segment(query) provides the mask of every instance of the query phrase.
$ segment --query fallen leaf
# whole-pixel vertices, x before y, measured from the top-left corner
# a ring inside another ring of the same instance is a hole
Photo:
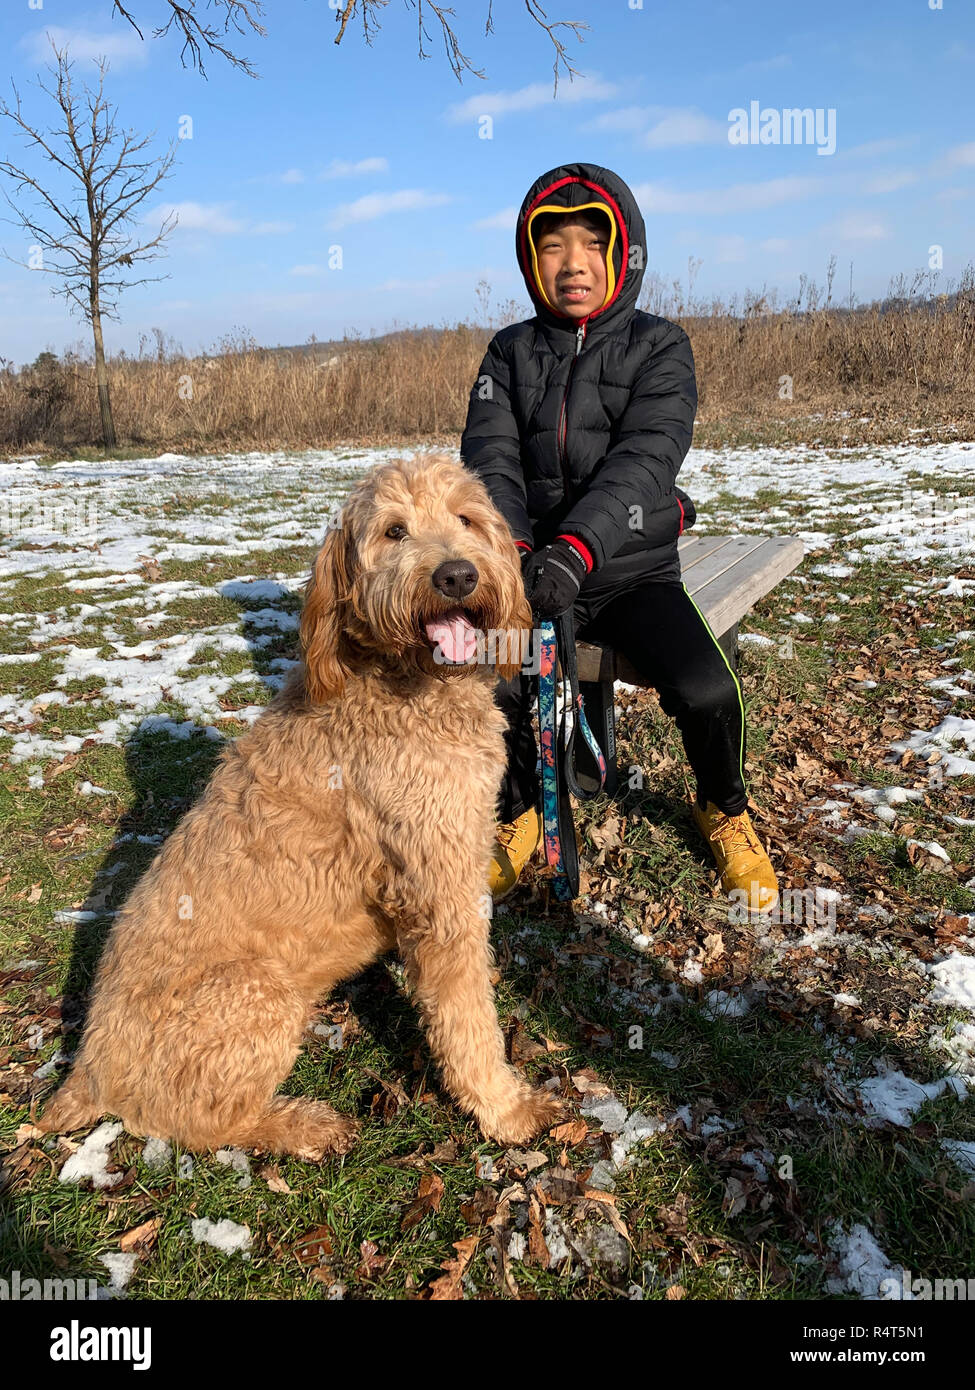
[[[584,1095],[612,1095],[612,1087],[605,1084],[587,1065],[578,1072],[572,1072],[572,1085]]]
[[[78,762],[78,753],[68,753],[65,757],[50,773],[46,774],[45,780],[49,781],[69,770]]]
[[[147,1253],[155,1246],[162,1223],[162,1218],[156,1217],[146,1221],[124,1233],[120,1239],[120,1249],[126,1253],[136,1252],[141,1253]]]
[[[537,1195],[532,1193],[529,1203],[529,1221],[528,1248],[529,1262],[544,1269],[548,1269],[550,1264],[550,1254],[544,1236],[543,1226],[544,1218],[544,1209]]]
[[[259,1170],[258,1174],[267,1184],[270,1190],[283,1194],[292,1194],[293,1190],[284,1179],[276,1165],[268,1165]]]
[[[325,1258],[332,1255],[331,1229],[325,1224],[314,1229],[291,1244],[290,1249],[300,1264],[307,1265],[316,1265],[324,1262]]]
[[[438,1210],[445,1190],[443,1180],[435,1173],[429,1173],[421,1177],[416,1197],[404,1214],[401,1222],[400,1231],[405,1232],[416,1226],[429,1212]]]
[[[550,1137],[557,1142],[569,1145],[573,1145],[583,1142],[588,1136],[589,1132],[587,1124],[581,1119],[576,1119],[556,1126],[549,1130]]]
[[[360,1248],[361,1259],[356,1272],[361,1278],[371,1278],[373,1274],[382,1270],[387,1262],[386,1257],[379,1255],[377,1246],[373,1242],[366,1240],[361,1243]]]
[[[456,1258],[444,1260],[440,1267],[446,1272],[441,1276],[430,1284],[430,1301],[455,1301],[463,1298],[462,1277],[478,1245],[479,1237],[475,1235],[460,1239],[452,1244],[457,1253]]]
[[[478,1226],[484,1224],[495,1214],[498,1202],[497,1194],[491,1187],[483,1186],[476,1190],[471,1200],[461,1205],[460,1210],[461,1215],[469,1226]]]

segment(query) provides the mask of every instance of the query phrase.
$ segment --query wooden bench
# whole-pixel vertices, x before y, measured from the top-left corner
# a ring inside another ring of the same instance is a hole
[[[734,669],[738,658],[738,623],[754,605],[802,562],[805,548],[799,536],[684,536],[678,542],[683,581]],[[649,683],[622,655],[605,646],[587,642],[576,643],[579,683],[588,722],[607,760],[606,793],[614,795],[619,785],[616,753],[614,681],[618,680],[646,688]],[[593,761],[583,741],[577,741],[577,771],[581,787],[596,786]]]

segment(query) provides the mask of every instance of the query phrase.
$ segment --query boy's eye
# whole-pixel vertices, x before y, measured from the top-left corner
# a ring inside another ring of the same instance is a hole
[[[390,526],[385,533],[386,537],[396,540],[404,538],[407,534],[406,528],[401,524],[397,523]]]

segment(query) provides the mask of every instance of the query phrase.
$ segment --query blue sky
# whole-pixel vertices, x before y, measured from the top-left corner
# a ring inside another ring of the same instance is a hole
[[[975,16],[971,0],[833,0],[786,6],[779,0],[643,0],[547,0],[548,16],[588,22],[583,44],[568,41],[581,77],[561,80],[553,102],[550,42],[514,0],[495,0],[494,34],[483,35],[486,0],[454,5],[465,50],[487,76],[457,82],[431,29],[427,60],[417,57],[416,12],[392,0],[371,48],[352,27],[336,49],[334,11],[322,0],[268,0],[265,37],[235,40],[261,72],[257,82],[213,58],[206,79],[181,67],[175,39],[141,41],[111,13],[111,1],[6,0],[0,18],[0,50],[32,116],[45,120],[49,104],[30,83],[45,63],[46,29],[67,43],[83,76],[96,52],[110,58],[109,92],[125,125],[156,133],[160,150],[190,116],[194,138],[180,142],[175,173],[148,207],[153,225],[171,205],[181,221],[155,271],[171,278],[130,292],[106,334],[110,349],[136,350],[140,334],[157,326],[195,353],[240,327],[269,345],[475,317],[477,281],[488,280],[494,300],[527,299],[512,253],[514,214],[530,182],[551,166],[581,158],[614,168],[635,190],[647,221],[649,264],[667,280],[687,280],[688,257],[700,258],[695,293],[724,296],[766,286],[791,297],[802,271],[821,282],[831,253],[838,257],[837,291],[847,294],[850,261],[859,300],[884,293],[893,274],[927,268],[930,246],[943,246],[943,279],[957,278],[975,253],[975,103],[972,98]],[[0,356],[18,363],[87,338],[87,327],[51,295],[47,278],[0,260]],[[820,155],[815,144],[730,144],[729,112],[757,101],[762,109],[834,109],[836,153]],[[164,12],[160,0],[129,0],[147,35]],[[24,235],[0,223],[0,246],[12,256],[25,255]],[[0,127],[0,150],[23,153]],[[483,116],[493,119],[492,139],[478,138]],[[341,246],[341,268],[329,266],[334,246]]]

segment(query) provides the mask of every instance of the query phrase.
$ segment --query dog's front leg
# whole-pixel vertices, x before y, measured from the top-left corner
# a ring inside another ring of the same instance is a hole
[[[400,915],[398,938],[411,987],[422,1016],[431,1050],[441,1067],[446,1086],[459,1105],[474,1115],[485,1135],[505,1144],[523,1143],[559,1119],[565,1113],[561,1101],[551,1093],[531,1087],[507,1061],[491,981],[493,959],[489,937],[489,895],[482,900],[471,896],[469,886],[461,899],[442,886],[438,898],[419,911],[414,904]]]

